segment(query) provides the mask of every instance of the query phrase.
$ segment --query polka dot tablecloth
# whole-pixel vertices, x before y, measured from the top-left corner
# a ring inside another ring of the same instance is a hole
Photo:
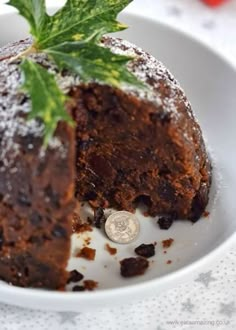
[[[67,330],[84,329],[105,330],[134,330],[138,329],[149,330],[168,330],[176,329],[207,330],[211,329],[230,330],[236,329],[236,241],[225,254],[210,268],[201,273],[196,273],[194,280],[170,290],[157,296],[153,292],[153,297],[116,308],[103,309],[90,313],[54,312],[36,311],[0,304],[0,330]],[[217,48],[236,64],[236,1],[228,0],[226,4],[216,9],[210,9],[197,0],[134,0],[128,11],[136,12],[168,23],[188,31]],[[2,5],[4,1],[0,1],[0,13],[7,9]],[[47,1],[53,3],[56,1]]]

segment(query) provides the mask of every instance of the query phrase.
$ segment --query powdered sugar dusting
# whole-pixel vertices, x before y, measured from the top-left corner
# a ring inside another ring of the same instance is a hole
[[[185,96],[185,95],[178,82],[162,63],[149,54],[145,52],[140,48],[125,40],[116,38],[104,38],[104,44],[117,54],[130,56],[134,57],[134,60],[128,63],[128,69],[135,74],[138,79],[148,85],[149,89],[138,89],[132,86],[124,86],[124,89],[129,92],[134,94],[140,98],[147,100],[154,103],[158,106],[161,106],[164,112],[172,113],[172,116],[178,117],[179,113],[175,104],[182,100],[185,104],[187,110],[189,110],[189,115],[192,117],[191,107]],[[160,83],[164,84],[168,92],[163,99],[163,93],[160,93]]]
[[[3,61],[0,66],[0,128],[1,144],[0,157],[3,164],[0,170],[4,171],[4,167],[8,167],[11,160],[15,158],[19,152],[19,146],[16,140],[17,135],[23,137],[28,135],[41,136],[42,134],[43,128],[41,124],[35,120],[27,121],[25,119],[26,114],[30,111],[30,102],[26,101],[26,97],[19,89],[19,83],[20,79],[18,66],[16,64],[8,66],[7,61]]]
[[[27,96],[20,90],[21,80],[19,67],[19,63],[13,63],[9,64],[9,53],[11,56],[22,51],[31,44],[31,39],[18,43],[14,43],[5,47],[0,50],[0,134],[1,138],[0,145],[0,157],[1,161],[0,172],[9,166],[9,162],[16,157],[20,150],[20,146],[17,137],[26,137],[29,135],[36,137],[42,137],[44,126],[40,121],[36,120],[27,121],[26,117],[31,107],[31,102]],[[146,53],[141,49],[124,40],[112,38],[104,38],[103,44],[117,54],[133,56],[135,60],[128,62],[128,68],[136,77],[147,85],[148,89],[140,89],[134,86],[122,85],[122,88],[125,92],[133,94],[140,98],[153,103],[158,107],[161,107],[162,112],[171,114],[173,119],[178,119],[179,113],[177,104],[181,101],[183,101],[190,117],[193,117],[191,107],[186,98],[178,83],[162,63],[158,61],[152,56]],[[73,86],[79,86],[81,82],[79,77],[68,73],[60,74],[54,64],[50,62],[45,54],[37,54],[32,56],[36,62],[40,63],[56,76],[57,81],[61,89],[67,94]],[[59,139],[56,142],[50,141],[50,148],[63,148]],[[39,157],[43,157],[46,153],[42,150]],[[33,145],[29,142],[28,149],[32,149]]]
[[[19,62],[13,63],[9,63],[9,54],[14,55],[20,52],[30,45],[30,39],[22,43],[12,44],[1,49],[0,54],[0,158],[1,162],[0,167],[0,172],[4,172],[6,168],[11,167],[14,160],[20,152],[20,146],[19,137],[24,137],[31,136],[35,138],[42,138],[43,134],[44,126],[38,119],[27,120],[27,115],[30,111],[31,107],[31,102],[22,90],[20,90],[21,82],[21,77],[19,67]],[[61,156],[64,152],[62,142],[58,139],[54,138],[49,143],[50,149],[60,148]],[[42,54],[33,56],[39,62],[45,65],[49,63],[45,55]],[[33,142],[27,145],[28,150],[32,150],[34,147]],[[50,71],[55,72],[55,67],[50,64]],[[15,171],[13,166],[11,173]],[[41,152],[41,156],[46,154]]]

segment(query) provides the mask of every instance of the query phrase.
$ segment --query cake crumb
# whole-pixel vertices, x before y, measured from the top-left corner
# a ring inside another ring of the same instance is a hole
[[[76,255],[76,257],[80,257],[88,260],[92,260],[91,261],[95,259],[96,251],[97,250],[87,247],[83,247]]]
[[[131,277],[139,275],[143,275],[149,266],[149,263],[147,259],[140,257],[132,258],[134,257],[130,258],[126,258],[120,261],[120,272],[123,277]]]
[[[173,261],[169,260],[165,263],[167,264],[171,264],[172,262]]]
[[[170,238],[169,239],[163,240],[162,243],[163,248],[169,248],[172,244],[174,241],[174,239]]]
[[[204,211],[203,213],[203,217],[207,217],[205,218],[209,217],[210,213],[209,211]]]
[[[73,232],[77,233],[81,233],[89,231],[90,232],[94,230],[92,228],[91,225],[87,224],[78,224],[74,223],[73,226]]]
[[[110,255],[115,255],[117,253],[117,249],[112,247],[107,243],[105,245],[105,250],[109,252]]]
[[[84,286],[85,290],[92,291],[96,288],[97,288],[98,284],[99,283],[93,280],[84,280]]]

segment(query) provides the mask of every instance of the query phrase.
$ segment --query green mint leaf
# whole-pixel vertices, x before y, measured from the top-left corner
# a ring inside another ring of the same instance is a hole
[[[7,4],[14,7],[19,10],[20,15],[26,18],[26,19],[30,25],[31,29],[30,31],[31,33],[35,38],[37,40],[47,27],[48,23],[49,17],[46,13],[45,0],[10,0]]]
[[[72,125],[73,125],[73,121],[65,109],[65,103],[67,98],[61,91],[57,85],[56,81],[54,76],[41,66],[28,59],[26,59],[22,62],[21,67],[23,74],[23,83],[22,87],[29,95],[31,99],[32,103],[32,109],[29,114],[28,119],[38,118],[42,120],[45,126],[44,133],[44,143],[46,146],[54,133],[56,128],[59,121],[65,121]]]
[[[102,83],[106,83],[115,87],[120,87],[122,83],[138,86],[140,88],[145,86],[130,72],[129,72],[126,66],[128,61],[134,58],[125,56],[112,53],[110,49],[103,47],[92,42],[69,42],[52,48],[47,49],[44,51],[51,56],[60,69],[67,69],[72,72],[79,75],[80,78],[85,82],[94,81],[94,80]]]

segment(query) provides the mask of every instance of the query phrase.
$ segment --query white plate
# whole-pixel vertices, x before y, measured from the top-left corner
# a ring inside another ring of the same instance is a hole
[[[202,219],[194,225],[190,222],[178,221],[167,231],[161,231],[153,219],[144,218],[138,213],[141,225],[141,235],[136,241],[129,245],[116,245],[110,241],[110,245],[118,248],[118,255],[110,256],[104,249],[104,243],[109,242],[102,231],[95,230],[89,235],[92,239],[91,246],[97,249],[96,261],[91,262],[76,258],[70,258],[69,269],[78,268],[87,278],[99,281],[99,287],[97,291],[76,293],[70,292],[54,292],[14,287],[0,282],[0,301],[21,306],[51,310],[64,310],[79,311],[90,310],[96,307],[107,306],[124,303],[130,300],[158,293],[196,276],[196,272],[208,265],[217,256],[224,253],[225,248],[236,238],[236,205],[235,201],[236,187],[236,131],[235,127],[236,117],[236,69],[222,57],[198,41],[169,27],[142,17],[126,14],[121,18],[132,27],[121,36],[144,48],[166,64],[181,83],[189,98],[211,148],[214,161],[214,171],[210,202],[208,208],[211,217]],[[157,241],[156,254],[150,268],[144,276],[124,280],[119,274],[119,260],[125,257],[134,256],[133,249],[141,243],[147,243]],[[0,15],[0,44],[26,36],[26,25],[16,14]],[[161,240],[173,237],[174,243],[165,255],[161,246]],[[166,260],[172,260],[172,264],[166,264]],[[9,26],[18,28],[8,29]]]

